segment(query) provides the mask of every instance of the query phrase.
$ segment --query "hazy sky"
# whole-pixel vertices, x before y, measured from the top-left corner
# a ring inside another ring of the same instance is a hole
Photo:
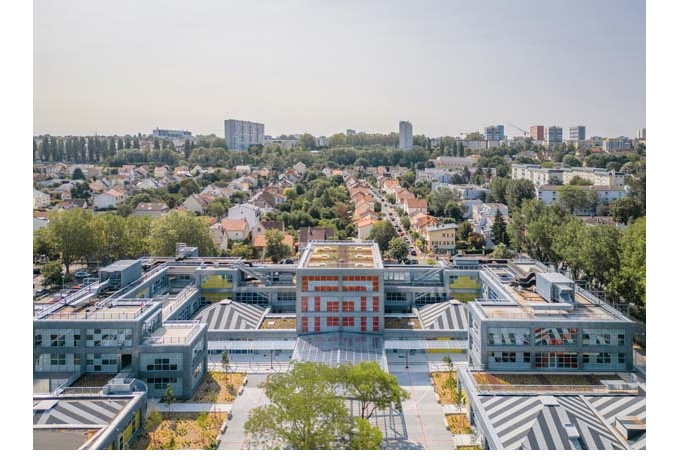
[[[149,133],[157,127],[223,135],[223,119],[232,118],[264,122],[266,134],[310,132],[315,135],[329,135],[349,128],[369,132],[397,132],[399,119],[412,121],[415,133],[437,136],[480,130],[488,124],[505,124],[507,136],[519,135],[508,123],[527,129],[534,124],[556,124],[565,127],[585,123],[588,135],[633,136],[645,123],[645,2],[641,0],[391,1],[325,1],[285,0],[270,1],[34,0],[34,134],[75,135]]]

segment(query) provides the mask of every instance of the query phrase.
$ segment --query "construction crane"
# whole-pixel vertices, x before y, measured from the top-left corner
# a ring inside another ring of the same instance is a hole
[[[528,133],[528,131],[522,129],[511,123],[506,123],[510,126],[523,133],[524,137],[527,137]]]

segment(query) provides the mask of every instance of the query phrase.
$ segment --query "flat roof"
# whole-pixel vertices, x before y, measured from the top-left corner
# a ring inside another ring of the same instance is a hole
[[[313,241],[306,249],[300,261],[299,268],[347,268],[351,269],[372,268],[383,268],[382,261],[379,249],[376,243],[372,242],[329,241]]]
[[[33,450],[77,450],[90,439],[100,434],[104,428],[92,427],[94,428],[72,428],[68,427],[54,428],[39,428],[33,427]]]
[[[109,319],[114,320],[120,320],[135,319],[158,303],[150,303],[144,300],[120,299],[109,305],[97,307],[93,305],[89,306],[78,307],[66,305],[40,318],[42,320],[105,320]]]
[[[193,321],[166,321],[149,335],[145,342],[146,343],[157,344],[182,344],[190,342],[201,327],[201,323],[195,320]]]
[[[119,260],[105,267],[100,269],[100,273],[102,271],[108,272],[115,271],[120,271],[132,266],[136,263],[142,263],[138,260],[122,259],[124,260]]]
[[[533,272],[556,283],[573,283],[572,280],[560,273],[548,272],[542,263],[534,261],[513,262],[505,264],[494,264],[484,265],[480,272],[490,276],[493,284],[504,292],[501,293],[506,296],[506,300],[493,300],[481,299],[476,302],[487,318],[504,319],[561,320],[578,320],[631,321],[611,307],[607,308],[602,305],[604,303],[591,294],[577,287],[574,293],[575,306],[565,305],[561,309],[562,304],[547,301],[535,291],[535,285],[527,287],[513,286],[510,282],[521,281]],[[544,305],[549,308],[536,308],[537,303]]]

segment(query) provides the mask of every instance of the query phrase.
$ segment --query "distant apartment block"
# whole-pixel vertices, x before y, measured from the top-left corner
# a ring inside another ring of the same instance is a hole
[[[628,151],[632,149],[631,140],[627,137],[622,136],[615,138],[604,138],[602,146],[604,151],[610,153],[621,151]]]
[[[240,151],[248,150],[251,145],[260,144],[264,144],[264,124],[247,121],[229,119],[225,121],[225,141],[229,150]]]
[[[626,197],[628,193],[626,186],[574,186],[582,191],[594,191],[597,195],[597,204],[601,203],[608,204],[616,200]],[[547,205],[558,202],[561,190],[563,186],[559,185],[541,185],[536,187],[536,198]],[[580,215],[592,215],[595,209],[575,209],[573,214]]]
[[[645,139],[646,141],[646,128],[643,128],[637,131],[637,139]]]
[[[412,124],[408,121],[400,121],[399,126],[399,149],[405,151],[412,150],[413,146],[413,131]]]
[[[520,179],[525,179],[529,180],[536,186],[561,183],[565,184],[569,184],[574,177],[578,176],[582,179],[590,181],[593,185],[600,186],[623,186],[625,174],[607,170],[603,168],[589,168],[585,167],[560,169],[556,168],[542,168],[537,165],[513,164],[511,167],[511,178],[515,180]]]
[[[563,132],[562,127],[554,126],[550,126],[547,131],[547,142],[549,146],[552,146],[563,142]]]
[[[175,130],[161,129],[157,128],[153,130],[153,137],[156,138],[170,140],[184,139],[188,139],[193,140],[192,134],[190,131],[180,130]]]
[[[545,127],[541,125],[537,125],[535,126],[531,126],[530,129],[530,134],[531,138],[537,141],[544,141],[545,139]]]
[[[504,125],[494,125],[485,127],[485,139],[488,141],[502,141],[504,138]]]
[[[570,127],[569,132],[569,140],[572,141],[584,141],[586,138],[586,127],[581,125],[578,126]]]

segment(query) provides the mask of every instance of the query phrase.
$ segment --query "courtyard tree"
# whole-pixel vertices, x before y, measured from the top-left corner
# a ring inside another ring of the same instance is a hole
[[[382,370],[377,362],[371,361],[363,361],[354,366],[338,368],[342,376],[341,381],[348,396],[359,401],[361,408],[361,418],[368,419],[375,414],[376,409],[383,410],[392,405],[401,406],[402,401],[408,398],[408,392],[399,386],[396,377]]]
[[[172,405],[176,400],[174,393],[170,384],[167,384],[166,387],[165,393],[163,397],[163,402],[167,405],[168,409],[168,412],[172,413],[171,411],[171,407]]]
[[[62,281],[63,274],[60,262],[58,261],[52,261],[46,263],[41,270],[41,275],[43,278],[43,284],[51,287],[60,285]]]
[[[407,258],[409,254],[409,246],[402,238],[396,237],[389,241],[387,254],[388,258],[390,258],[399,261],[403,260]]]
[[[332,449],[336,447],[340,439],[348,433],[353,423],[344,402],[336,394],[337,385],[333,370],[320,363],[305,362],[296,364],[289,373],[271,374],[263,385],[265,394],[269,401],[267,405],[253,409],[244,426],[246,432],[250,434],[252,446],[260,448],[286,448],[299,450]]]
[[[379,450],[381,446],[383,437],[381,430],[379,428],[372,425],[366,420],[357,416],[354,420],[355,427],[350,438],[349,448],[352,450]]]

